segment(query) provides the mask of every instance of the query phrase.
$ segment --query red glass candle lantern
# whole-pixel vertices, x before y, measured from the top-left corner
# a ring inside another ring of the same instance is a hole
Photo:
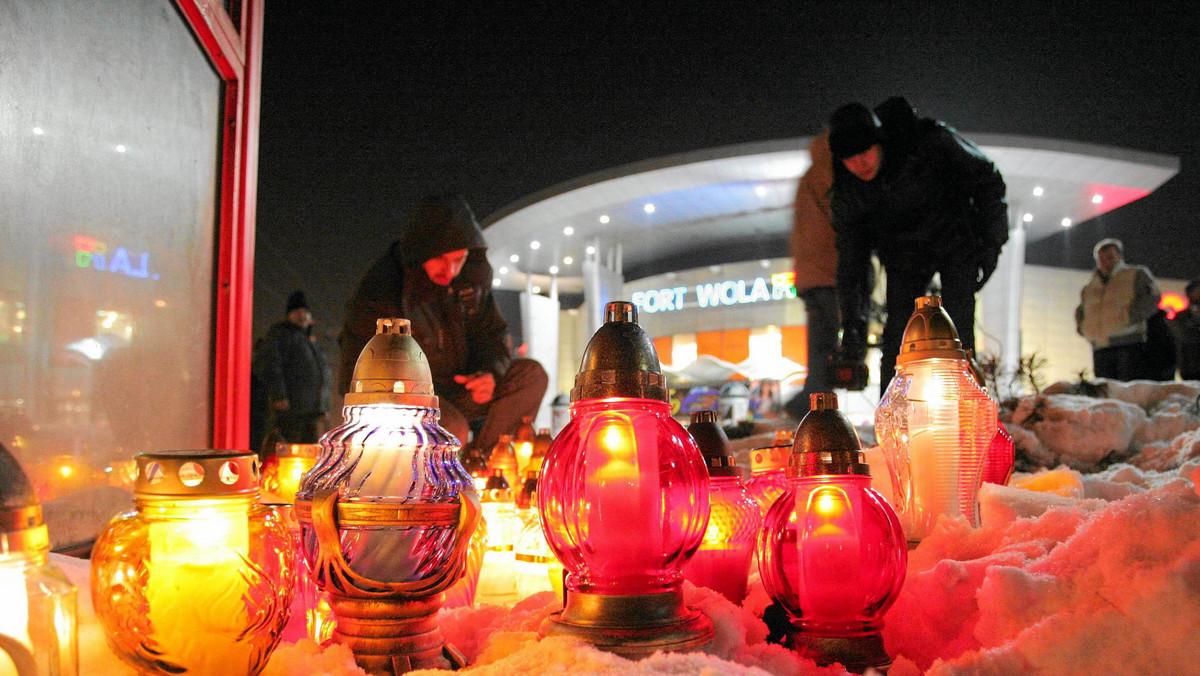
[[[828,393],[811,394],[811,409],[798,428],[788,471],[789,487],[769,510],[758,542],[759,570],[768,594],[788,611],[794,629],[787,639],[792,648],[824,665],[839,662],[854,672],[873,667],[886,669],[890,662],[880,635],[883,614],[898,596],[906,573],[907,551],[903,530],[891,506],[870,486],[871,480],[858,437],[848,419],[837,408],[836,394]]]
[[[759,505],[760,513],[764,516],[776,499],[787,487],[786,469],[790,455],[793,441],[793,432],[786,430],[780,430],[776,434],[774,441],[770,446],[751,449],[751,476],[747,483],[747,488],[751,496]]]
[[[985,455],[998,426],[998,406],[978,383],[956,331],[938,296],[926,296],[916,299],[916,310],[907,325],[894,377],[875,412],[876,431],[893,483],[893,499],[909,542],[920,542],[929,532],[940,515],[963,515],[977,526],[976,501]]]
[[[1013,439],[1002,424],[998,424],[996,433],[989,446],[986,454],[981,477],[981,483],[991,483],[1001,485],[1007,485],[1013,474],[1015,458],[1015,447]]]
[[[691,436],[671,416],[665,385],[653,343],[637,323],[634,304],[614,301],[605,307],[605,322],[588,344],[571,395],[571,420],[554,441],[547,454],[539,484],[538,502],[544,532],[552,550],[568,571],[564,609],[541,624],[541,635],[562,634],[577,636],[605,650],[627,655],[643,655],[659,650],[681,650],[705,644],[714,636],[711,620],[683,604],[681,570],[700,545],[708,517],[708,478],[703,459]]]
[[[728,439],[714,411],[692,412],[688,431],[699,447],[708,465],[710,516],[700,548],[683,569],[684,577],[695,584],[718,591],[735,604],[740,604],[745,599],[754,543],[762,520],[758,505],[748,493],[729,447]]]

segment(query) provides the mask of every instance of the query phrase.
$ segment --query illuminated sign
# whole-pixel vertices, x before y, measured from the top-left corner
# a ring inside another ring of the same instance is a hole
[[[761,277],[750,280],[730,280],[693,286],[697,305],[702,308],[737,305],[794,298],[798,295],[794,286],[794,272],[788,271],[771,275],[769,279]],[[688,302],[689,288],[681,286],[635,292],[631,295],[631,299],[641,312],[653,314],[659,312],[683,310]]]
[[[1188,308],[1189,303],[1187,298],[1181,294],[1171,292],[1167,292],[1160,295],[1160,300],[1157,307],[1165,311],[1168,319],[1174,319],[1177,313]]]
[[[149,253],[140,253],[133,257],[125,247],[115,247],[110,254],[108,243],[85,236],[78,235],[73,237],[75,252],[75,265],[80,268],[90,268],[100,271],[116,273],[135,278],[159,280],[159,275],[149,271]]]

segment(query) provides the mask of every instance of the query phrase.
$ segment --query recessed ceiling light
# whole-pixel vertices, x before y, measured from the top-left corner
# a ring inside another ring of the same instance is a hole
[[[1093,204],[1100,204],[1103,200],[1103,196],[1099,194],[1094,194],[1091,199]]]
[[[655,212],[656,208],[653,203],[646,203],[643,208],[645,213],[650,214]]]
[[[495,287],[499,287],[502,281],[498,278],[494,278],[492,281],[492,286]]]
[[[1064,217],[1061,222],[1062,227],[1067,228],[1065,227],[1070,227],[1072,224],[1072,220],[1069,218]]]
[[[42,135],[45,133],[42,127],[34,127],[31,132],[35,135]]]
[[[520,258],[517,254],[512,254],[509,259],[511,263],[515,263],[519,262]]]
[[[499,274],[504,275],[508,274],[509,270],[508,266],[503,266],[498,269]]]
[[[532,293],[537,294],[541,292],[540,286],[536,286],[536,285],[531,288]]]
[[[768,191],[766,187],[760,185],[755,188],[755,194],[760,197],[765,197]]]
[[[533,250],[538,250],[540,247],[540,242],[536,240],[534,240],[530,242],[530,248]]]
[[[1023,222],[1028,223],[1032,221],[1034,216],[1030,213],[1025,213],[1022,218]]]
[[[721,267],[718,265],[713,265],[708,268],[711,273],[715,274],[719,274],[721,271]]]
[[[572,256],[565,256],[563,259],[563,264],[566,265],[572,265],[574,261]]]
[[[570,236],[574,234],[574,228],[570,226],[566,226],[563,230],[563,234],[567,236]]]
[[[770,265],[770,261],[767,259],[764,259],[760,260],[760,266],[763,268],[768,268]]]
[[[127,150],[126,146],[122,144],[118,144],[115,149],[117,153],[125,153]]]
[[[559,266],[550,266],[549,270],[550,274],[554,275],[558,274],[559,270]]]
[[[1044,193],[1044,189],[1040,186],[1034,187],[1032,192],[1034,196],[1041,197]]]
[[[589,245],[586,249],[585,251],[587,255],[593,255],[597,252],[595,246],[591,246]]]
[[[598,220],[602,224],[607,224],[611,221],[608,215],[601,215]]]

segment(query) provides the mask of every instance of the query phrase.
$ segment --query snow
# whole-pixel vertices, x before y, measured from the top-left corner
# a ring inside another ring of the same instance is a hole
[[[1016,474],[1009,486],[985,485],[980,492],[981,527],[973,530],[964,519],[943,519],[910,555],[905,587],[885,618],[884,642],[894,661],[890,676],[985,674],[1097,674],[1197,673],[1192,656],[1200,634],[1200,434],[1192,384],[1111,386],[1109,400],[1064,392],[1032,396],[1008,425],[1016,440],[1037,450],[1047,462],[1042,470]],[[840,676],[840,667],[823,668],[765,640],[767,629],[759,618],[770,601],[754,574],[747,599],[739,608],[715,592],[685,584],[685,600],[713,619],[717,638],[700,653],[656,655],[636,662],[600,651],[569,637],[537,638],[537,626],[561,601],[549,591],[513,605],[443,610],[439,617],[443,634],[472,662],[465,674],[631,674],[635,676],[694,674]],[[279,646],[265,672],[268,676],[361,674],[344,648],[302,642]],[[81,636],[81,673],[126,674],[104,645],[88,607]],[[64,564],[80,589],[81,613],[88,604],[86,562]],[[868,451],[878,488],[888,488],[874,449]]]

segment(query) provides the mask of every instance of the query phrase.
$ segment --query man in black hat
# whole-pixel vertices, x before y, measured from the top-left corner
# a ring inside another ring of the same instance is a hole
[[[881,367],[881,391],[885,391],[893,375],[905,327],[913,311],[915,299],[925,293],[935,273],[939,273],[943,305],[956,326],[965,348],[974,349],[975,296],[995,269],[1002,246],[1009,238],[1005,182],[993,163],[977,147],[942,122],[918,117],[905,99],[896,96],[877,108],[893,122],[885,127],[871,110],[855,102],[837,109],[830,118],[830,147],[835,166],[831,204],[838,256],[838,290],[842,316],[842,355],[848,359],[865,359],[867,323],[862,297],[869,292],[865,273],[871,253],[877,254],[886,272],[886,319]]]
[[[525,416],[535,416],[549,382],[543,366],[531,359],[513,359],[506,343],[507,326],[492,295],[492,271],[486,257],[486,243],[468,203],[458,195],[438,195],[425,198],[417,205],[400,238],[368,270],[348,304],[344,327],[340,338],[341,358],[338,380],[341,393],[348,391],[355,363],[363,346],[375,333],[377,317],[398,317],[410,320],[413,335],[428,359],[436,393],[440,399],[442,425],[466,444],[463,458],[478,457],[489,452],[501,435],[511,433]],[[478,435],[468,442],[470,421],[482,420]]]
[[[303,292],[297,289],[288,299],[285,319],[271,326],[256,355],[254,372],[265,385],[267,398],[281,437],[289,443],[316,443],[320,434],[319,426],[327,417],[330,400],[331,375],[329,365],[323,350],[312,335],[313,318]]]

